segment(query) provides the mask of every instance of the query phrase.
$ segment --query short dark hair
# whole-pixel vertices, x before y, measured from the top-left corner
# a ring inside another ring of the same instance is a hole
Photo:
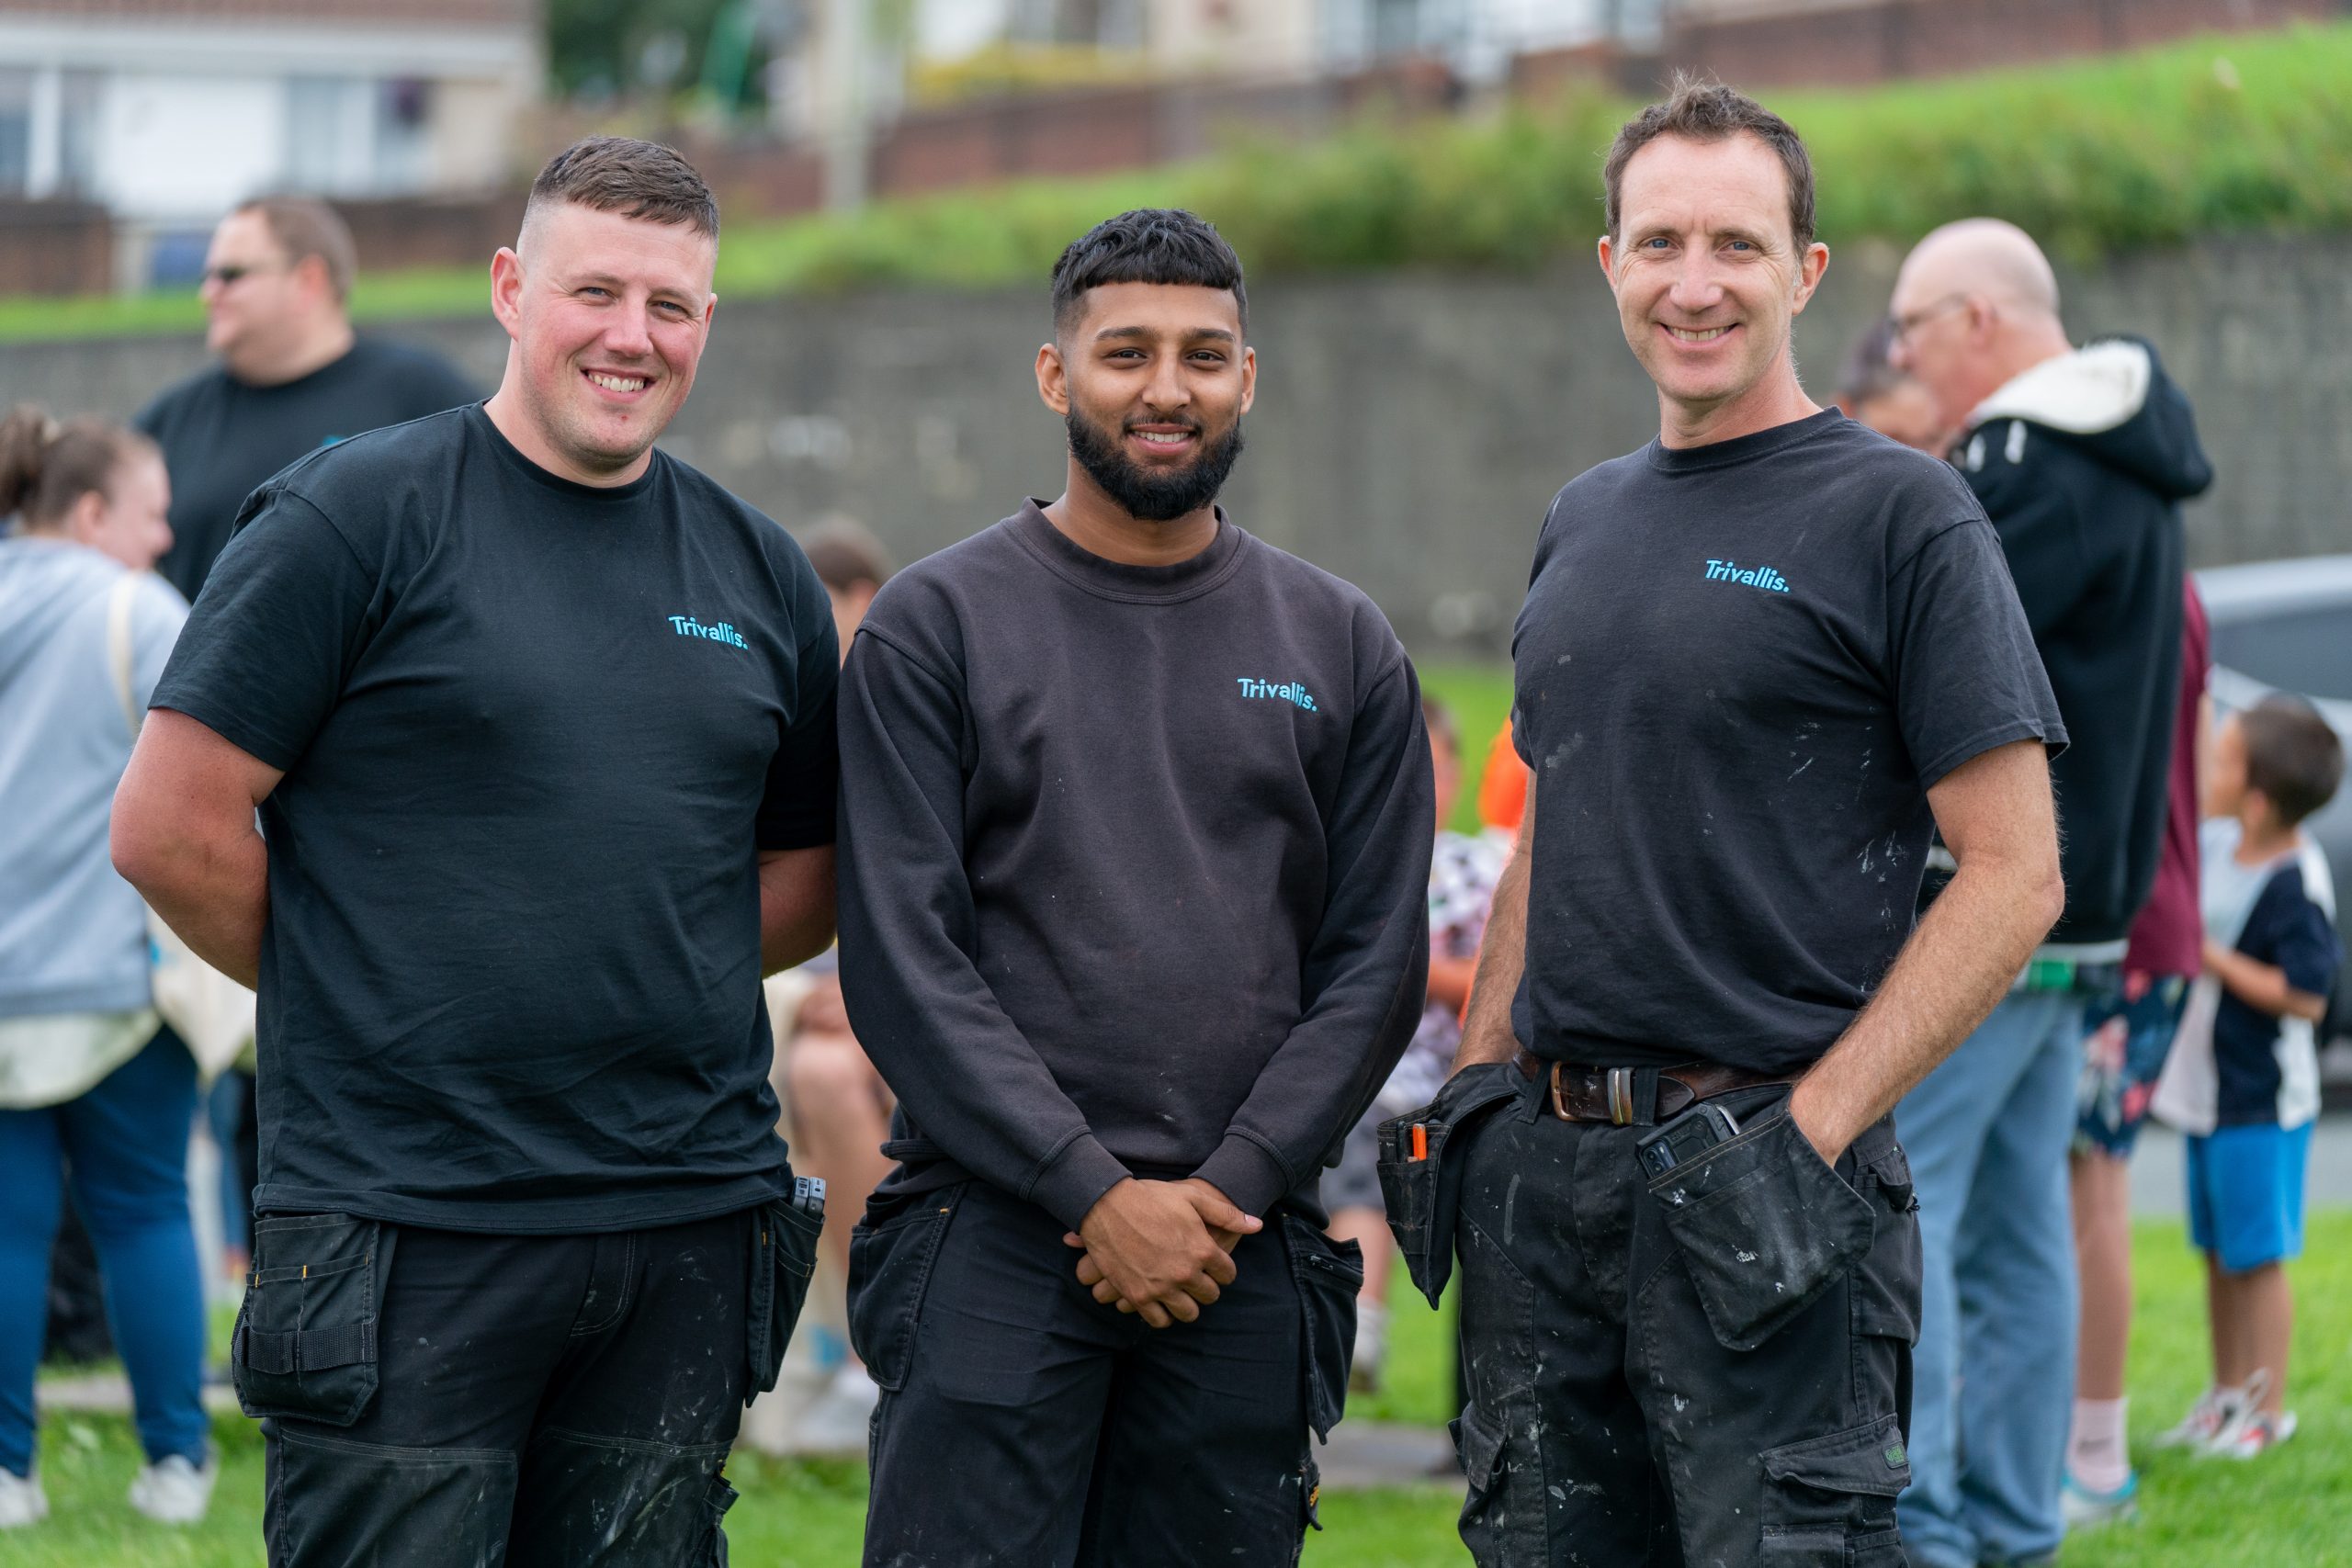
[[[333,296],[339,301],[347,299],[357,272],[356,249],[351,231],[343,219],[322,201],[302,197],[273,196],[248,200],[234,210],[239,213],[257,213],[285,254],[289,269],[314,256],[321,261]]]
[[[1891,357],[1894,330],[1893,321],[1882,319],[1865,329],[1851,348],[1837,396],[1855,410],[1895,390],[1912,378],[1906,373],[1894,367]]]
[[[2282,826],[2294,826],[2325,806],[2342,783],[2345,762],[2342,742],[2326,721],[2306,700],[2276,693],[2238,716],[2245,746],[2247,786],[2260,790],[2277,812]]]
[[[847,592],[863,581],[877,588],[890,577],[894,569],[888,554],[877,537],[863,525],[850,519],[836,517],[819,522],[799,537],[800,546],[823,584],[833,592]]]
[[[1057,331],[1065,330],[1076,319],[1083,296],[1094,288],[1121,282],[1203,287],[1231,291],[1246,331],[1248,310],[1242,266],[1238,255],[1212,224],[1186,209],[1139,209],[1105,220],[1065,249],[1052,269],[1052,302]]]
[[[534,180],[526,206],[525,221],[544,204],[567,203],[630,219],[687,227],[706,238],[717,239],[720,227],[717,199],[698,172],[676,150],[645,140],[599,135],[581,140],[555,155]]]
[[[1633,156],[1651,141],[1668,135],[1705,143],[1725,141],[1743,133],[1755,135],[1779,156],[1788,178],[1791,228],[1800,252],[1815,240],[1815,211],[1814,174],[1807,151],[1793,127],[1754,99],[1717,82],[1678,72],[1666,99],[1650,105],[1620,129],[1604,164],[1605,220],[1609,236],[1621,239],[1623,175]]]

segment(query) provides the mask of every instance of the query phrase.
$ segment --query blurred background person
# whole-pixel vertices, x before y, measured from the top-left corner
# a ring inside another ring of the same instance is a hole
[[[192,1524],[205,1514],[214,1472],[200,1392],[206,1323],[185,1172],[198,1066],[176,1037],[160,1032],[152,1002],[147,910],[108,863],[108,812],[147,700],[187,613],[185,601],[149,570],[171,543],[168,481],[161,454],[147,437],[93,418],[59,424],[36,409],[19,407],[0,423],[0,513],[17,519],[0,547],[0,1528],[32,1525],[48,1510],[34,1468],[35,1382],[46,1314],[51,1249],[67,1181],[100,1260],[113,1336],[132,1385],[137,1429],[147,1461],[129,1491],[133,1506],[164,1523]]]
[[[2126,1363],[2132,1309],[2129,1162],[2200,964],[2199,782],[2211,709],[2206,692],[2211,662],[2209,621],[2192,581],[2185,581],[2180,675],[2162,845],[2154,883],[2130,932],[2120,986],[2086,1002],[2084,1055],[2068,1175],[2080,1299],[2075,1398],[2061,1500],[2069,1530],[2123,1517],[2136,1512],[2137,1482],[2127,1446]]]
[[[1442,701],[1425,695],[1421,704],[1432,755],[1437,827],[1429,886],[1430,959],[1425,1007],[1416,1032],[1374,1103],[1348,1135],[1339,1165],[1323,1179],[1322,1197],[1330,1215],[1329,1235],[1358,1242],[1363,1253],[1363,1282],[1357,1300],[1357,1330],[1350,1377],[1351,1391],[1373,1392],[1380,1387],[1386,1349],[1387,1292],[1395,1250],[1377,1176],[1376,1128],[1381,1122],[1430,1102],[1446,1079],[1461,1033],[1461,1024],[1495,887],[1510,852],[1510,835],[1491,831],[1472,836],[1447,830],[1463,779],[1457,721]]]
[[[2064,1533],[2061,1496],[2075,1377],[2077,1293],[2067,1179],[2087,1005],[2121,986],[2131,929],[2154,884],[2162,849],[2179,677],[2185,541],[2179,504],[2212,483],[2188,400],[2143,341],[2119,338],[2075,348],[2063,325],[2056,276],[2035,240],[2007,221],[1970,218],[1932,231],[1902,264],[1891,304],[1894,365],[1924,384],[1957,436],[1955,464],[1993,524],[2072,744],[2051,761],[2064,818],[2064,912],[2016,985],[1964,1043],[1901,1102],[1898,1112],[1919,1199],[1925,1281],[1908,1448],[1915,1481],[1897,1504],[1905,1544],[1921,1568],[1968,1568],[2052,1554]]]
[[[447,363],[431,352],[356,336],[346,310],[358,263],[349,227],[325,202],[273,196],[246,202],[220,220],[209,241],[201,287],[208,346],[219,362],[156,396],[133,423],[160,446],[171,479],[173,542],[156,568],[191,603],[197,598],[247,495],[277,471],[320,446],[478,400],[478,391]],[[223,1155],[223,1227],[228,1247],[225,1274],[242,1278],[258,1160],[250,1058],[217,1078],[207,1101],[210,1126]]]
[[[1882,321],[1867,328],[1852,347],[1835,400],[1838,407],[1849,418],[1904,445],[1940,457],[1949,450],[1951,432],[1929,389],[1889,362],[1895,332],[1892,321]]]
[[[844,1322],[851,1229],[893,1163],[881,1153],[895,1100],[853,1033],[842,1004],[836,951],[830,951],[772,983],[780,996],[791,995],[785,983],[797,976],[803,983],[788,1018],[778,1018],[780,1092],[797,1171],[826,1180],[828,1196],[822,1245],[830,1267],[821,1317]],[[800,544],[829,595],[844,660],[864,613],[894,569],[888,554],[869,530],[854,521],[838,518],[822,522],[801,536]],[[842,1361],[824,1392],[797,1416],[789,1441],[792,1447],[817,1451],[862,1451],[879,1392],[844,1337],[839,1341]]]

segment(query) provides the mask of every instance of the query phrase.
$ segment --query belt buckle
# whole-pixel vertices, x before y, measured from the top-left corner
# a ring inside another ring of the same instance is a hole
[[[1553,1111],[1557,1119],[1566,1122],[1576,1120],[1567,1106],[1563,1089],[1563,1064],[1555,1060],[1551,1066],[1549,1089]]]
[[[1633,1091],[1634,1068],[1611,1067],[1607,1070],[1607,1097],[1611,1123],[1619,1126],[1631,1125],[1634,1120]]]

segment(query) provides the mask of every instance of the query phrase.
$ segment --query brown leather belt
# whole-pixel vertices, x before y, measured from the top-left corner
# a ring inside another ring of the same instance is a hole
[[[1626,1125],[1652,1125],[1672,1118],[1697,1102],[1742,1089],[1794,1083],[1793,1075],[1774,1076],[1711,1064],[1689,1064],[1665,1068],[1591,1067],[1544,1060],[1521,1048],[1513,1059],[1523,1077],[1532,1080],[1549,1074],[1548,1110],[1560,1120]]]

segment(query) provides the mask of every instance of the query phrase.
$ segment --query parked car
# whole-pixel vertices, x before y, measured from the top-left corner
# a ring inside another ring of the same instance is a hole
[[[2211,617],[2213,663],[2211,688],[2218,712],[2245,708],[2278,691],[2299,694],[2313,704],[2347,745],[2352,745],[2352,554],[2211,568],[2194,574]],[[2352,920],[2352,786],[2347,786],[2305,826],[2327,855],[2335,882],[2340,930]],[[2352,982],[2339,977],[2323,1038],[2352,1035]]]

